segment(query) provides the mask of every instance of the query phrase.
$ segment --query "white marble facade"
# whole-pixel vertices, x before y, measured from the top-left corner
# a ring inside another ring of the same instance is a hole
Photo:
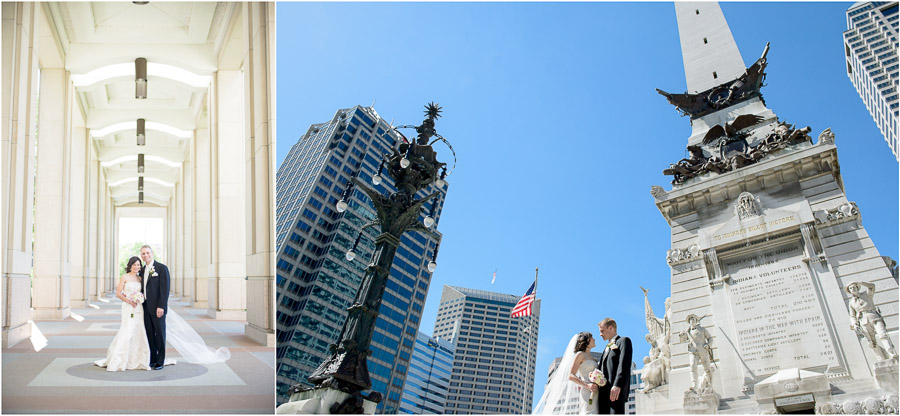
[[[805,411],[855,413],[897,411],[897,359],[877,353],[863,333],[853,330],[849,308],[852,295],[846,288],[851,282],[864,282],[874,285],[873,299],[892,345],[898,345],[898,285],[892,271],[867,234],[862,219],[866,209],[847,199],[841,178],[834,134],[820,125],[821,134],[766,155],[754,163],[719,174],[710,172],[688,180],[668,191],[656,186],[651,192],[662,215],[671,227],[671,250],[664,254],[671,271],[670,339],[671,369],[663,384],[637,397],[637,413],[775,413]],[[751,148],[774,134],[778,125],[775,114],[754,97],[692,120],[692,134],[687,144],[698,145],[711,125],[722,124],[744,114],[759,116],[759,121],[744,133]],[[722,42],[734,42],[716,3],[675,3],[680,33],[696,37],[714,36]],[[687,316],[698,316],[711,337],[713,364],[708,388],[692,386],[689,338],[675,336],[688,330]],[[688,63],[692,47],[683,45],[688,84],[720,66],[726,74],[743,61],[726,50],[722,56],[705,63]],[[707,87],[729,81],[721,78]]]

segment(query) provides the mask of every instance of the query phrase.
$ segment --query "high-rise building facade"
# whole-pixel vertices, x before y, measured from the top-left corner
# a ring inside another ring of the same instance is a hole
[[[630,388],[625,408],[625,414],[636,414],[636,395],[641,386],[642,381],[641,374],[641,370],[636,369],[636,364],[632,361],[632,367],[630,384]]]
[[[311,126],[290,150],[276,175],[277,313],[277,399],[279,404],[288,400],[288,388],[296,384],[308,384],[306,379],[329,354],[329,345],[338,342],[348,309],[354,300],[372,254],[379,227],[370,227],[362,233],[355,261],[348,261],[344,255],[352,246],[362,226],[376,218],[371,200],[357,188],[350,194],[349,207],[344,213],[338,213],[335,207],[353,175],[383,194],[396,191],[389,175],[382,174],[383,180],[376,186],[371,184],[383,157],[389,156],[402,138],[370,107],[357,106],[349,109],[338,110],[330,121]],[[397,413],[431,277],[426,268],[439,241],[417,232],[408,232],[402,236],[390,273],[370,347],[373,353],[368,359],[373,391],[381,392],[384,398],[376,411],[382,413]],[[428,213],[433,203],[439,204],[433,216],[438,224],[447,184],[437,197],[424,205]],[[419,192],[419,198],[435,190],[434,184]]]
[[[885,138],[897,160],[900,161],[900,144],[898,140],[898,117],[900,113],[898,94],[900,83],[898,79],[898,22],[900,18],[897,2],[856,2],[846,12],[848,29],[843,34],[847,68],[847,74]]]
[[[404,388],[398,413],[405,414],[445,414],[445,408],[452,369],[455,350],[455,346],[451,343],[440,338],[433,338],[419,331],[417,337]]]
[[[511,312],[521,296],[512,295],[444,285],[435,326],[435,336],[450,340],[456,347],[446,409],[446,414],[530,414],[534,390],[536,350],[540,317],[540,298],[533,302],[531,316],[511,319]]]

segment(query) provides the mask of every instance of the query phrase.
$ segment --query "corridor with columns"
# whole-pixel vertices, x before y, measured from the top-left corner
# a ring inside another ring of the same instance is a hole
[[[8,382],[21,385],[23,373],[8,374],[7,355],[25,349],[40,355],[34,340],[47,337],[40,328],[81,328],[76,323],[110,300],[120,274],[120,243],[120,222],[132,218],[155,218],[162,227],[163,240],[155,255],[171,272],[170,296],[205,324],[198,327],[225,325],[232,344],[252,347],[254,353],[274,353],[274,302],[275,3],[62,2],[2,3],[2,200],[2,326],[4,409]],[[273,372],[262,362],[258,371]]]

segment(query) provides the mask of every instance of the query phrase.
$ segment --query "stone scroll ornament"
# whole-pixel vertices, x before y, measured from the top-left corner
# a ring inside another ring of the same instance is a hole
[[[859,209],[855,202],[849,201],[831,209],[821,209],[814,212],[814,216],[817,224],[821,224],[851,218],[858,217],[860,213]]]
[[[671,369],[671,350],[670,346],[671,324],[671,298],[667,298],[665,302],[665,312],[662,318],[658,318],[654,314],[647,295],[649,291],[641,286],[645,299],[645,316],[648,333],[645,338],[651,346],[649,356],[644,358],[644,368],[641,379],[645,382],[644,393],[648,393],[657,387],[668,383],[668,376]]]
[[[848,306],[851,319],[851,328],[868,341],[869,346],[881,360],[898,360],[898,355],[887,332],[884,320],[873,300],[875,285],[868,282],[851,282],[845,287],[845,291],[850,295]]]
[[[699,256],[700,252],[699,246],[696,243],[686,248],[674,248],[667,251],[666,256],[667,263],[670,265],[676,264],[691,260]]]

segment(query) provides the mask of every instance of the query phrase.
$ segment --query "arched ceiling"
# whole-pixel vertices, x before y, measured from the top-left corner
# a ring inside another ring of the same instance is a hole
[[[83,112],[116,206],[138,201],[138,177],[144,176],[144,204],[168,205],[179,177],[182,163],[189,160],[194,130],[204,122],[207,91],[213,75],[217,69],[217,58],[235,17],[235,3],[211,2],[184,3],[178,2],[152,2],[142,5],[126,2],[59,2],[45,4],[50,31],[75,86],[75,99]],[[146,58],[148,64],[147,99],[135,99],[135,58]],[[137,121],[140,117],[146,120],[146,145],[137,145]],[[144,173],[138,173],[137,156],[145,153]],[[42,58],[42,62],[53,58]]]

